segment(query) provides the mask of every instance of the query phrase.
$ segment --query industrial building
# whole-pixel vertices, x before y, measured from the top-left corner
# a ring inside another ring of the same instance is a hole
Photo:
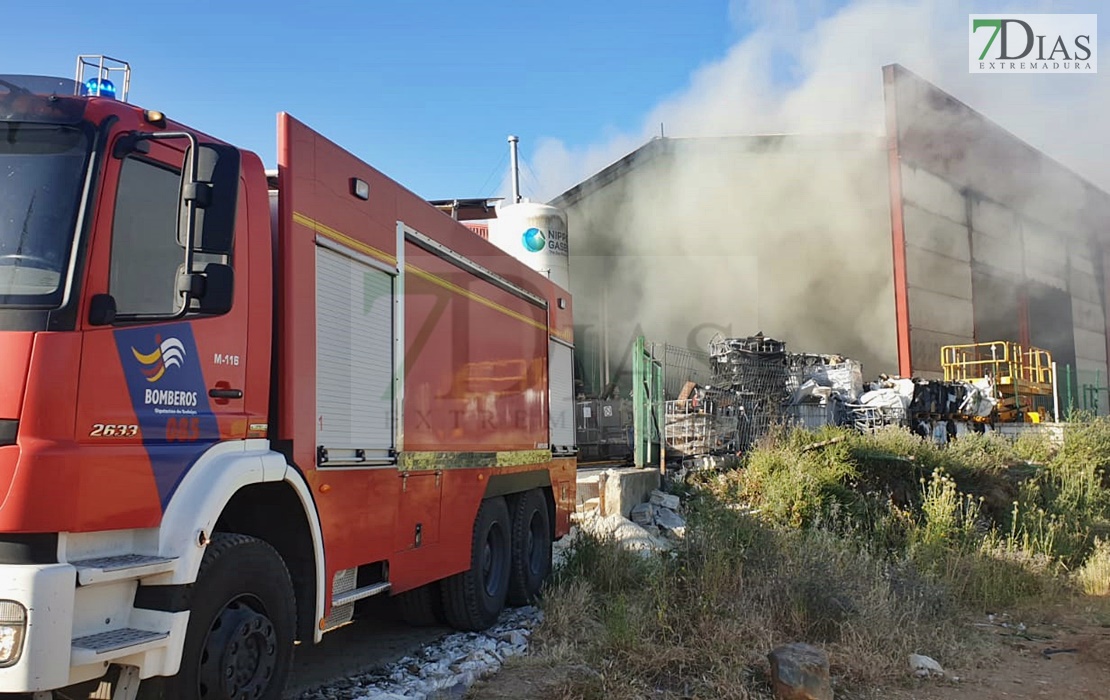
[[[886,136],[852,134],[743,136],[653,140],[549,202],[567,213],[580,392],[596,394],[613,381],[626,386],[628,353],[636,336],[703,352],[713,335],[741,336],[763,331],[804,352],[839,353],[863,362],[864,373],[940,378],[942,346],[1005,340],[1048,350],[1060,368],[1060,392],[1077,405],[1087,395],[1105,411],[1108,345],[1107,269],[1110,265],[1110,196],[977,112],[899,65],[883,67]]]

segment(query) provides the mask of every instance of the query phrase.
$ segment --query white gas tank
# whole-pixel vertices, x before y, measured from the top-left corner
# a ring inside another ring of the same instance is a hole
[[[497,218],[489,221],[489,240],[500,248],[550,279],[564,289],[569,289],[569,273],[567,219],[563,211],[555,207],[538,203],[523,202],[498,207]]]

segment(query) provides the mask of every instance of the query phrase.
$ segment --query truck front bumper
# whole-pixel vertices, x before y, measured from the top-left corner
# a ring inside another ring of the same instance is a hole
[[[4,605],[5,601],[15,604],[25,610],[25,620],[18,641],[13,643],[11,616],[6,613],[0,623],[0,693],[31,692],[65,687],[70,675],[71,646],[76,579],[76,569],[68,564],[45,565],[0,565],[0,611],[12,611],[18,609],[11,605]],[[3,653],[14,647],[6,660]]]

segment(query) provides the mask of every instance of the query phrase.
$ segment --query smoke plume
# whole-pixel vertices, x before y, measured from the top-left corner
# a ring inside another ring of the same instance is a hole
[[[887,189],[882,65],[899,63],[1106,190],[1110,188],[1110,133],[1099,121],[1110,115],[1110,82],[1098,75],[970,75],[967,65],[967,14],[984,8],[955,0],[861,0],[836,8],[818,0],[748,0],[730,5],[730,19],[750,29],[721,57],[694,72],[682,92],[664,99],[644,117],[641,130],[595,143],[569,145],[554,137],[538,141],[529,163],[540,184],[538,198],[546,202],[654,139],[662,122],[668,137],[659,149],[673,154],[666,169],[637,176],[635,169],[595,195],[571,217],[571,275],[578,322],[607,330],[613,356],[623,356],[634,334],[702,351],[712,333],[747,335],[760,330],[787,341],[793,351],[846,353],[864,362],[866,374],[896,371],[889,207]],[[991,5],[998,12],[1095,12],[1094,2],[1022,2]],[[791,138],[723,139],[708,138],[788,133]],[[598,309],[602,296],[609,297],[607,316]]]
[[[991,3],[988,11],[981,3],[953,0],[858,0],[834,11],[822,0],[733,0],[730,15],[735,23],[754,21],[756,26],[719,58],[694,72],[683,92],[663,100],[644,118],[640,131],[585,145],[567,145],[556,137],[540,139],[529,162],[539,181],[537,199],[548,200],[650,140],[663,122],[667,136],[716,136],[773,133],[857,132],[883,133],[882,65],[898,62],[1105,189],[1110,189],[1110,160],[1101,155],[1110,143],[1110,131],[1100,126],[1110,111],[1110,81],[1099,75],[971,75],[967,68],[967,14],[978,12],[1097,12],[1102,3],[1041,1]],[[800,25],[800,17],[820,18]]]

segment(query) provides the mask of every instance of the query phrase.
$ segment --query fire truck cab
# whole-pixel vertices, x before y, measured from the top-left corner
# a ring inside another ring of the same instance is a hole
[[[278,116],[278,169],[267,172],[257,156],[127,102],[131,66],[105,57],[79,57],[76,79],[0,75],[0,693],[30,694],[41,700],[64,688],[66,698],[109,684],[114,697],[281,698],[296,639],[308,644],[352,620],[366,597],[392,595],[408,620],[481,630],[494,622],[504,606],[532,601],[551,568],[551,542],[567,532],[574,501],[575,446],[553,443],[552,413],[573,411],[569,372],[573,343],[570,294],[286,113]]]

